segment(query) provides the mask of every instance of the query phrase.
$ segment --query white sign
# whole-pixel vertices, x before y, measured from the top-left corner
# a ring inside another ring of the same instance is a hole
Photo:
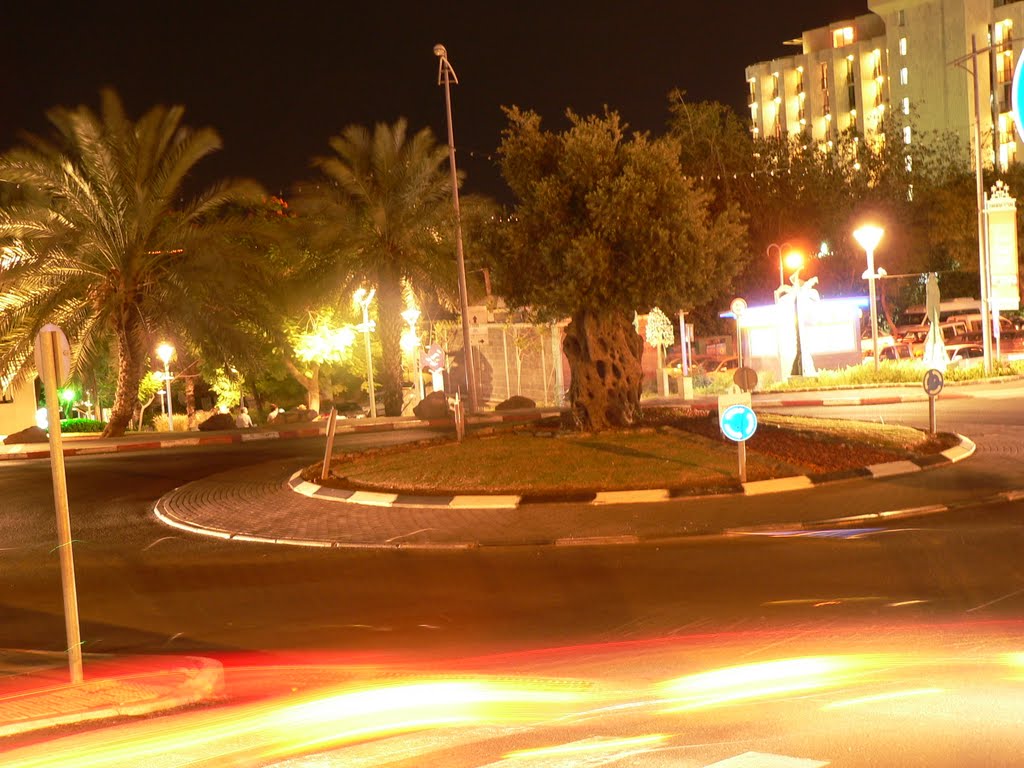
[[[61,328],[53,324],[46,324],[40,330],[35,339],[34,360],[37,373],[41,378],[44,370],[43,363],[43,334],[51,332],[55,333],[55,366],[57,387],[62,386],[69,376],[71,368],[71,352],[68,340]]]
[[[993,197],[987,203],[987,214],[989,234],[989,254],[991,281],[991,299],[993,307],[999,310],[1018,310],[1020,306],[1020,297],[1016,211],[1013,198]]]

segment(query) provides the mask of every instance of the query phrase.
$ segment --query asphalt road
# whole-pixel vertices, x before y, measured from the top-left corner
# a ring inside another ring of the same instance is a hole
[[[153,500],[178,484],[236,466],[265,461],[313,461],[322,450],[322,439],[302,440],[69,459],[68,466],[82,630],[86,652],[234,651],[317,648],[399,655],[453,656],[546,646],[750,629],[843,627],[881,619],[907,623],[1020,616],[1024,612],[1023,503],[1006,503],[853,534],[841,531],[812,537],[698,538],[669,547],[527,548],[449,552],[308,550],[194,537],[162,526],[151,515]],[[0,464],[0,646],[62,650],[64,635],[48,463],[35,461]],[[987,483],[1022,483],[1021,429],[1024,415],[1010,400],[956,400],[940,405],[940,425],[979,438],[979,455],[956,468],[928,473],[899,484],[876,483],[869,492],[910,498],[945,482],[951,493],[981,495]],[[921,423],[923,405],[850,409],[849,416]],[[349,446],[416,438],[417,434],[346,437]],[[782,494],[776,503],[785,504],[809,497]],[[827,415],[840,416],[848,409],[830,408]]]

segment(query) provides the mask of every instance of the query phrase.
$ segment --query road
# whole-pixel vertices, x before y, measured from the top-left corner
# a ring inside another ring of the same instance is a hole
[[[353,552],[309,550],[199,538],[163,527],[151,515],[153,500],[180,483],[247,463],[313,461],[322,449],[322,440],[305,440],[69,459],[68,465],[83,639],[86,651],[218,651],[317,648],[389,653],[454,655],[713,630],[826,625],[898,614],[908,621],[1019,615],[1024,605],[1024,569],[1018,554],[1024,539],[1020,502],[964,511],[861,534],[790,538],[700,538],[670,546],[569,549],[518,548],[461,552]],[[62,649],[63,627],[47,462],[10,462],[0,468],[3,490],[0,646]],[[983,493],[985,484],[1021,468],[1019,433],[1024,416],[1001,401],[954,400],[940,406],[940,425],[979,437],[979,456],[955,468],[872,485],[865,492],[910,499],[930,485],[965,498]],[[851,409],[850,416],[921,423],[923,405]],[[349,446],[416,438],[417,434],[346,437]],[[778,504],[797,503],[807,495],[776,496]],[[828,498],[850,494],[853,486],[837,486]]]

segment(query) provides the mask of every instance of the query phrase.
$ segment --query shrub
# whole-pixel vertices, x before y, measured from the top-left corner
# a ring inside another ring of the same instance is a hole
[[[65,433],[83,433],[102,432],[106,425],[106,422],[83,418],[74,418],[61,420],[61,431]]]
[[[152,421],[154,430],[160,432],[164,432],[169,431],[168,419],[166,414],[155,414]],[[187,415],[174,413],[173,420],[174,431],[179,432],[184,432],[188,430],[188,422]]]

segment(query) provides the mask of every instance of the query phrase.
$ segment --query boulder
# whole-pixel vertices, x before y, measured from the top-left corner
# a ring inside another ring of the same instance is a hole
[[[4,441],[5,444],[11,445],[15,444],[38,443],[44,443],[48,442],[48,435],[46,431],[36,426],[32,426],[20,431],[8,435]]]
[[[228,430],[235,429],[235,418],[230,414],[218,413],[211,416],[199,424],[198,429],[201,431],[209,431]]]
[[[435,391],[430,393],[419,403],[413,408],[413,412],[416,417],[423,420],[447,419],[450,413],[447,397],[445,393],[441,391]]]
[[[530,398],[518,395],[515,395],[511,397],[495,406],[495,411],[515,410],[524,409],[536,409],[536,402]]]
[[[315,420],[318,416],[316,411],[305,409],[293,409],[278,415],[274,422],[275,425],[286,424],[303,423]]]

